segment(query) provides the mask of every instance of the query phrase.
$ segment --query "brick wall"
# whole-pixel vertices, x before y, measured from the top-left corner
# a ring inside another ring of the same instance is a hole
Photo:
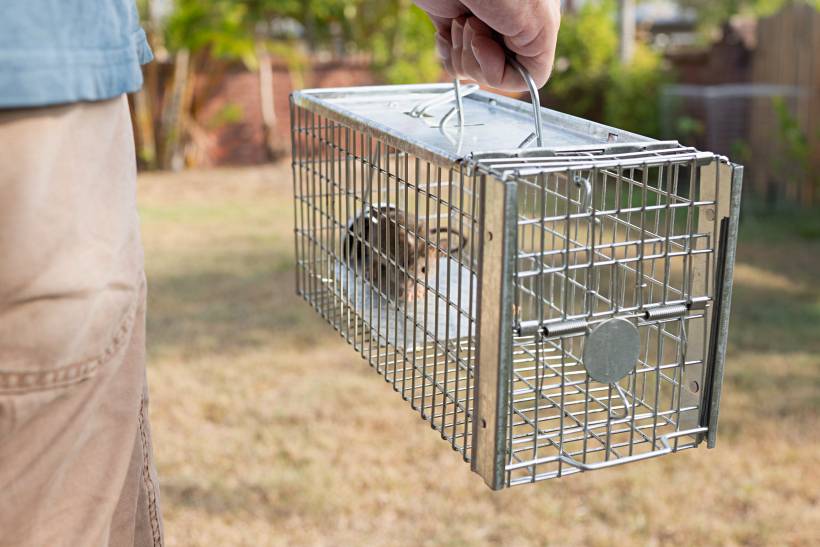
[[[198,163],[203,166],[249,164],[262,163],[266,161],[263,132],[258,74],[247,70],[241,65],[231,65],[225,69],[225,74],[204,98],[204,89],[198,89],[195,119],[202,130],[196,138]],[[310,71],[303,75],[305,87],[338,87],[375,84],[376,80],[367,59],[359,57],[349,59],[314,62]],[[276,130],[273,140],[276,148],[286,152],[290,149],[289,95],[295,86],[286,64],[275,60],[273,64],[273,79],[276,122]],[[242,114],[241,121],[225,121],[225,112],[238,108]],[[205,78],[200,77],[201,86],[206,85]]]

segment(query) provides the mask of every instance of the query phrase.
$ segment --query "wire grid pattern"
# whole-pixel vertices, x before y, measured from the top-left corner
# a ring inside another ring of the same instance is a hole
[[[507,485],[513,485],[557,477],[581,471],[584,465],[594,465],[662,450],[672,436],[673,451],[695,446],[694,437],[677,437],[682,414],[699,412],[697,403],[685,405],[682,396],[684,366],[704,364],[706,353],[706,312],[693,309],[679,316],[648,319],[646,312],[683,306],[701,308],[713,297],[709,276],[715,261],[716,223],[706,221],[716,202],[699,200],[701,166],[707,158],[688,149],[594,157],[569,154],[554,157],[481,160],[485,167],[518,180],[518,238],[515,271],[515,310],[517,323],[535,320],[540,324],[569,325],[583,320],[589,328],[615,316],[631,319],[639,329],[641,353],[634,371],[620,381],[623,397],[614,385],[591,381],[582,362],[585,331],[559,336],[517,336],[514,340],[507,444]],[[687,347],[687,334],[700,329],[700,348]],[[706,277],[694,275],[699,269]]]
[[[476,308],[479,205],[476,178],[466,176],[460,166],[445,167],[423,160],[371,136],[291,103],[297,272],[297,291],[344,337],[381,376],[467,461],[470,455],[473,405]],[[410,237],[418,243],[417,259],[410,258],[411,250],[399,240]],[[438,237],[444,232],[459,236],[457,249]]]

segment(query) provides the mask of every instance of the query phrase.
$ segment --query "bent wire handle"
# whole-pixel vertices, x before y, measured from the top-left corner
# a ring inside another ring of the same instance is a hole
[[[526,148],[535,138],[537,147],[543,147],[543,134],[541,113],[540,106],[540,96],[534,80],[531,75],[512,54],[507,54],[507,62],[517,70],[527,86],[530,94],[535,128],[535,132],[531,134],[523,141],[519,144],[518,148]],[[585,212],[592,213],[592,186],[589,179],[576,175],[573,181],[581,188],[583,195],[582,203]],[[625,400],[625,396],[617,385],[619,391],[619,395]],[[595,223],[600,224],[601,220],[595,217]]]
[[[587,463],[581,462],[570,456],[564,455],[559,456],[559,460],[583,471],[594,470],[615,466],[637,461],[649,459],[671,453],[673,450],[668,440],[678,437],[688,435],[693,435],[708,431],[708,427],[699,427],[666,434],[658,438],[662,446],[662,448],[649,452],[626,457],[618,459],[595,463]]]
[[[456,100],[456,107],[458,111],[459,121],[459,127],[463,129],[464,123],[464,118],[463,97],[460,82],[458,78],[454,78],[454,92]],[[441,125],[443,128],[445,122],[443,118]]]
[[[533,109],[533,114],[535,130],[535,138],[537,146],[543,146],[543,133],[540,106],[540,98],[537,87],[533,78],[523,65],[512,55],[508,53],[507,61],[512,67],[516,69],[528,88]],[[532,134],[518,147],[522,147],[532,141]]]
[[[629,403],[626,394],[621,386],[617,382],[610,385],[612,385],[620,398],[624,405],[623,411],[620,415],[613,413],[611,409],[609,414],[611,418],[618,420],[622,420],[627,418],[629,414]]]
[[[458,113],[459,127],[464,127],[464,119],[463,98],[473,93],[479,89],[479,84],[469,84],[462,88],[459,79],[455,77],[452,91],[448,91],[425,102],[415,105],[408,114],[413,117],[421,117],[426,111],[435,106],[448,103],[455,100],[457,105],[450,110],[441,118],[440,127],[444,127],[454,113]],[[537,146],[543,146],[543,133],[538,88],[532,76],[514,56],[507,54],[507,62],[516,69],[528,88],[532,106],[535,132],[522,142],[519,148],[526,146],[535,138]]]
[[[517,148],[523,148],[530,144],[534,138],[538,147],[543,147],[543,134],[540,104],[540,97],[538,89],[532,76],[526,69],[512,54],[507,54],[507,62],[517,70],[524,81],[528,88],[533,109],[533,114],[535,129],[535,133],[529,135]],[[581,188],[583,195],[582,200],[584,211],[592,213],[592,186],[589,179],[576,175],[574,182]],[[595,218],[595,223],[600,225],[600,219]],[[625,399],[625,397],[618,387],[620,396]]]
[[[527,86],[533,110],[533,117],[535,132],[529,135],[518,147],[521,148],[526,147],[534,138],[538,147],[543,146],[543,135],[542,122],[540,108],[540,97],[537,86],[534,79],[526,69],[512,54],[507,54],[507,60],[508,64],[517,70],[519,74]],[[457,103],[457,107],[451,110],[442,118],[441,125],[443,127],[455,111],[458,110],[460,126],[463,126],[463,110],[461,99],[458,95],[459,86],[458,77],[454,81],[454,86],[456,93]]]

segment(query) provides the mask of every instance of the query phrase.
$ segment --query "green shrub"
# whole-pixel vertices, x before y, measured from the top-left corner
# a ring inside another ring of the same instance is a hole
[[[438,79],[443,70],[435,52],[434,37],[435,30],[427,15],[414,5],[385,15],[382,22],[383,30],[373,32],[370,39],[370,44],[374,67],[379,74],[388,84],[404,84],[434,81]]]
[[[670,80],[661,66],[661,58],[645,46],[639,46],[631,63],[627,65],[617,63],[612,66],[608,75],[609,82],[604,95],[604,110],[603,119],[606,124],[646,135],[657,136],[660,131],[660,86]]]
[[[625,66],[618,59],[618,38],[615,21],[615,4],[610,0],[594,3],[587,3],[574,15],[565,15],[559,32],[555,70],[551,79],[541,93],[545,103],[562,111],[615,126],[627,130],[654,136],[659,134],[660,86],[671,79],[664,67],[661,56],[643,44],[637,44],[633,60]]]

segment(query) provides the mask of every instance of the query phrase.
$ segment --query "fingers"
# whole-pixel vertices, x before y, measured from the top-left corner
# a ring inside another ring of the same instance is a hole
[[[507,62],[506,53],[497,41],[481,37],[473,43],[473,51],[479,63],[487,85],[493,87],[510,91],[526,91],[528,88],[518,71]]]
[[[464,4],[457,0],[414,0],[414,3],[431,16],[431,18],[436,17],[441,18],[452,19],[461,15],[468,11]]]
[[[542,26],[550,24],[556,17],[560,18],[560,0],[461,0],[468,10],[502,36],[515,38],[528,43],[537,35]]]
[[[452,45],[449,37],[450,33],[448,28],[447,37],[440,33],[437,33],[435,38],[436,44],[437,54],[445,69],[449,74],[454,76],[456,73],[452,65]]]
[[[462,16],[452,20],[449,29],[449,45],[446,39],[447,28],[437,27],[442,38],[437,47],[448,72],[472,79],[482,84],[512,91],[522,91],[528,88],[515,68],[506,63],[506,56],[512,54],[531,75],[539,88],[545,84],[551,75],[560,20],[560,3],[556,0],[524,0],[516,3],[467,1],[462,0],[474,13],[468,16]]]
[[[452,48],[451,35],[451,29],[452,19],[462,14],[467,9],[457,0],[417,0],[415,3],[426,12],[436,29],[435,42],[438,56],[448,73],[452,75],[456,74],[451,61]]]
[[[459,17],[452,21],[450,33],[451,37],[451,48],[450,58],[454,75],[472,79],[480,83],[487,84],[480,65],[473,52],[473,43],[477,36],[484,36],[487,27],[481,24],[475,17]]]
[[[466,18],[457,18],[452,21],[451,28],[451,43],[452,49],[450,58],[452,67],[451,75],[455,76],[467,76],[463,70],[462,65],[462,60],[464,56],[464,26],[466,22]]]
[[[533,77],[539,89],[545,84],[551,75],[556,49],[556,45],[560,24],[560,3],[552,0],[541,1],[541,9],[537,19],[539,24],[534,32],[532,27],[527,25],[522,26],[519,32],[504,36],[504,43],[508,49],[514,53],[519,61]]]
[[[508,53],[498,40],[490,27],[476,18],[470,21],[470,26],[474,29],[471,44],[471,53],[477,64],[478,76],[481,83],[494,87],[517,91],[527,89],[526,84],[516,70],[508,64],[506,60]],[[470,76],[476,78],[475,74]]]
[[[476,33],[476,23],[479,21],[472,16],[464,22],[461,52],[461,64],[460,73],[465,76],[484,84],[487,83],[480,66],[473,52],[472,46]]]
[[[437,30],[435,41],[438,54],[444,67],[451,75],[469,78],[485,85],[512,91],[524,91],[527,87],[515,68],[506,63],[506,56],[512,53],[531,75],[540,89],[549,79],[552,69],[560,20],[560,2],[556,0],[522,0],[518,2],[485,2],[477,0],[416,0],[417,4],[427,11]]]
[[[528,57],[516,55],[516,58],[533,78],[537,88],[543,87],[549,79],[551,75],[554,59],[554,49],[552,54],[548,56]],[[510,71],[516,69],[509,67]],[[522,81],[519,76],[517,80]],[[516,70],[516,77],[518,75]]]
[[[450,30],[451,48],[444,63],[451,74],[474,80],[481,84],[514,91],[522,91],[528,88],[516,70],[505,62],[507,53],[490,27],[475,17],[453,19]]]
[[[428,16],[436,29],[436,31],[444,36],[449,40],[450,32],[450,28],[452,19],[448,18],[442,18],[428,14]]]

